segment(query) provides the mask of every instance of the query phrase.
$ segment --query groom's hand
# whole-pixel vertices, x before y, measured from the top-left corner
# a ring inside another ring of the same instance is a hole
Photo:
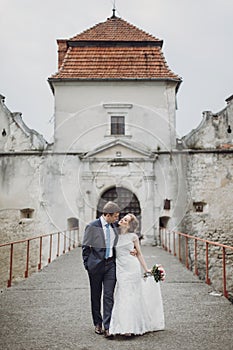
[[[134,248],[131,252],[130,250],[130,254],[134,256],[138,255],[137,254],[137,250]]]

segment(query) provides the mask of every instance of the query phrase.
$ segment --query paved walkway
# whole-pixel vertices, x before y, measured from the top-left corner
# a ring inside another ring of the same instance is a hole
[[[10,288],[1,291],[0,300],[0,349],[5,350],[46,350],[58,349],[63,350],[87,350],[91,349],[100,350],[108,349],[161,350],[233,350],[233,344],[232,332],[233,326],[233,305],[225,298],[210,295],[211,287],[200,281],[173,257],[159,248],[151,247],[143,247],[144,255],[150,267],[156,262],[162,263],[167,273],[166,281],[162,283],[162,290],[165,312],[166,330],[152,333],[126,340],[119,338],[112,340],[107,340],[93,332],[90,310],[88,278],[81,262],[81,249],[77,248],[66,255],[62,256],[38,273]]]

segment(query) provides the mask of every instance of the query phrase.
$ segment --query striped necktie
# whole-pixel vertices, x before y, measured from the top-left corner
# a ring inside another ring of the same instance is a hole
[[[110,229],[109,224],[105,224],[106,228],[106,247],[105,258],[107,259],[109,257],[110,253]]]

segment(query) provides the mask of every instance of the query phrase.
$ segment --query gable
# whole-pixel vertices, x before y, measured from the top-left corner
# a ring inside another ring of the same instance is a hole
[[[125,159],[132,160],[146,158],[150,158],[154,157],[154,154],[148,149],[142,145],[139,145],[132,142],[125,142],[121,140],[118,140],[106,143],[105,143],[97,147],[93,150],[82,156],[83,159],[95,159],[104,160],[102,159],[109,160],[116,159],[120,160]]]
[[[227,106],[219,112],[215,113],[208,111],[203,112],[203,117],[201,122],[197,128],[191,131],[186,135],[182,139],[183,143],[186,148],[195,149],[205,149],[209,148],[226,149],[230,149],[233,147],[232,138],[233,112],[233,101],[226,99]]]
[[[0,150],[8,152],[9,151],[17,151],[40,150],[44,150],[48,145],[46,141],[43,136],[38,133],[34,130],[27,127],[22,118],[21,113],[17,112],[12,112],[6,107],[5,102],[5,97],[0,94],[0,129],[1,133],[0,144]]]

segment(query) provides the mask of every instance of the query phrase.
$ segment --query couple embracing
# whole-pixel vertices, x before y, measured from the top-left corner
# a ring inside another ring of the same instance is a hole
[[[135,233],[138,226],[138,221],[136,217],[130,213],[126,215],[117,223],[120,213],[120,209],[116,203],[112,202],[107,202],[104,207],[102,216],[88,224],[85,230],[83,238],[82,251],[84,266],[88,273],[90,285],[92,317],[96,334],[103,334],[107,338],[113,338],[114,335],[123,335],[127,337],[134,335],[141,335],[148,332],[164,329],[164,320],[163,307],[159,283],[155,283],[151,277],[144,279],[142,277],[141,268],[146,272],[152,272],[148,268],[142,254],[137,234]],[[103,293],[103,316],[101,304],[102,295]]]

